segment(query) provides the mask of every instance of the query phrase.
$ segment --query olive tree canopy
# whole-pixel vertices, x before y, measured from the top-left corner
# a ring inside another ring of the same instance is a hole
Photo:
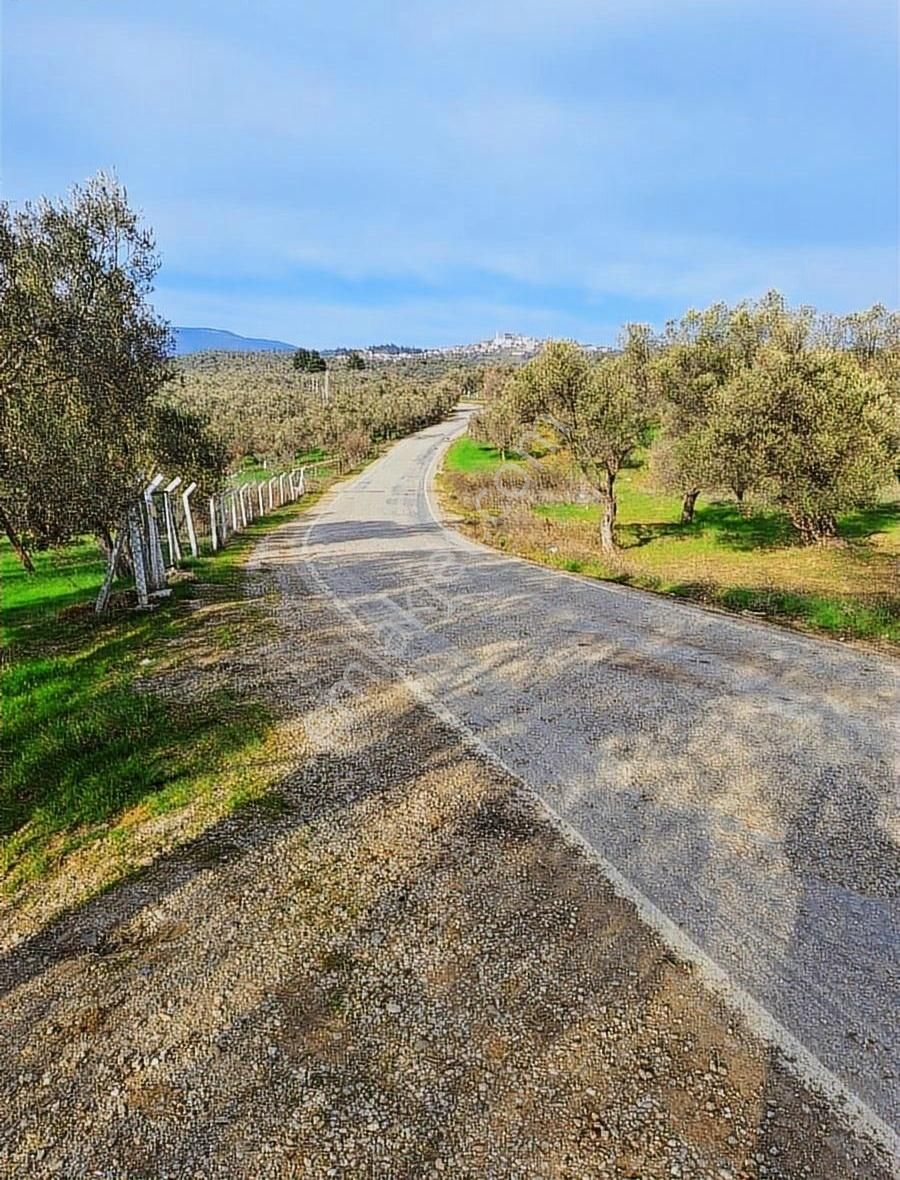
[[[641,325],[630,325],[625,331],[620,354],[593,361],[575,344],[568,341],[553,341],[521,371],[519,400],[523,419],[542,419],[555,430],[589,482],[597,489],[601,501],[600,544],[605,553],[615,550],[616,493],[615,482],[618,474],[635,449],[648,443],[655,415],[649,375],[651,344],[649,331]]]
[[[762,497],[784,509],[804,541],[821,541],[836,535],[838,514],[874,503],[880,490],[890,482],[896,461],[900,403],[886,381],[851,353],[816,349],[791,352],[770,344],[761,349],[752,368],[743,370],[719,392],[711,418],[709,444],[725,466],[746,464],[749,481]]]
[[[169,330],[147,301],[158,266],[152,234],[128,204],[125,189],[112,177],[101,173],[60,201],[42,199],[15,209],[0,203],[0,522],[26,562],[28,548],[62,544],[83,533],[108,535],[159,452],[201,451],[206,474],[215,479],[223,457],[204,442],[203,425],[195,416],[168,413],[161,393],[172,375]]]

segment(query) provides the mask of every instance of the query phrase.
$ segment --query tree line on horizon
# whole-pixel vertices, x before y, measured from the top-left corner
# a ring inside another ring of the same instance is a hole
[[[758,503],[783,510],[804,542],[822,542],[837,536],[839,514],[873,504],[900,469],[900,314],[879,306],[845,316],[822,315],[809,307],[790,308],[779,292],[771,291],[760,300],[689,311],[656,334],[647,325],[627,325],[617,352],[595,359],[569,340],[554,341],[520,369],[489,373],[485,407],[472,422],[471,434],[503,452],[528,453],[538,430],[543,442],[565,449],[600,501],[599,547],[607,554],[616,548],[617,476],[645,448],[658,485],[682,496],[682,523],[690,523],[699,494],[729,492],[742,504]]]
[[[782,508],[805,541],[834,537],[840,512],[872,502],[900,465],[900,315],[879,306],[847,316],[821,316],[809,307],[791,309],[775,291],[758,301],[688,312],[659,333],[635,324],[625,330],[619,352],[596,358],[569,341],[554,341],[524,366],[456,367],[424,358],[380,368],[345,363],[326,385],[310,349],[300,364],[288,354],[204,354],[174,360],[170,329],[149,301],[159,262],[152,233],[128,205],[127,194],[116,178],[100,173],[63,200],[0,206],[0,525],[26,567],[30,551],[94,534],[108,547],[126,505],[157,470],[184,474],[209,492],[247,461],[290,462],[314,452],[352,465],[378,445],[441,419],[458,399],[480,391],[487,402],[472,429],[501,450],[528,449],[522,437],[538,429],[566,449],[601,500],[601,545],[615,547],[616,477],[639,449],[649,448],[650,464],[661,484],[682,494],[687,521],[701,492],[726,490],[742,502],[761,502]]]
[[[289,366],[254,362],[249,383],[246,354],[227,354],[227,361],[175,359],[172,331],[149,302],[159,262],[152,232],[129,205],[126,191],[114,176],[100,173],[62,199],[27,202],[18,208],[0,201],[0,526],[25,568],[33,571],[32,552],[93,535],[109,551],[126,509],[157,471],[194,480],[204,494],[218,489],[228,473],[250,457],[291,463],[299,452],[320,451],[343,465],[362,461],[376,444],[436,421],[447,413],[459,394],[453,380],[422,379],[399,369],[388,375],[370,371],[350,359],[327,395],[303,383],[322,371],[310,351],[291,379]]]
[[[268,353],[208,353],[182,358],[174,395],[178,402],[202,412],[226,451],[230,468],[256,463],[286,463],[316,452],[353,465],[376,446],[442,419],[471,384],[471,374],[454,371],[427,373],[406,372],[398,366],[357,370],[346,366],[328,371],[327,384],[323,371],[297,369],[288,355]]]

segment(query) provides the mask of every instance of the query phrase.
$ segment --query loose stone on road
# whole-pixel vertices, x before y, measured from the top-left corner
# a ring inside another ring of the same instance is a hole
[[[277,715],[281,778],[276,791],[54,921],[0,931],[0,1173],[5,1177],[190,1178],[245,1180],[343,1177],[594,1180],[889,1180],[889,1156],[783,1061],[611,885],[605,869],[516,778],[498,768],[495,750],[590,842],[635,874],[699,941],[707,935],[736,974],[763,962],[774,1002],[807,992],[814,1018],[796,1033],[835,1050],[833,1065],[880,1109],[890,1107],[891,1017],[886,1005],[896,966],[888,939],[890,816],[882,789],[885,718],[857,701],[853,677],[869,677],[871,700],[890,690],[889,666],[766,632],[757,652],[756,631],[649,600],[582,585],[462,544],[429,517],[423,471],[449,433],[442,428],[405,442],[302,519],[273,531],[257,549],[249,592],[268,618],[248,631],[239,659],[198,661],[195,675],[156,688],[193,706],[225,685],[262,701]],[[811,776],[794,783],[792,713],[801,706],[819,736]],[[850,792],[856,830],[831,843],[823,816]],[[812,653],[821,650],[830,681],[812,683]],[[789,706],[777,729],[771,696],[774,682]],[[459,716],[486,742],[483,756],[457,725]],[[836,1052],[839,1025],[864,1032]],[[743,747],[750,716],[761,747]],[[218,587],[197,585],[197,598],[215,602]],[[701,714],[705,701],[717,705],[719,724]],[[844,777],[826,775],[846,758]]]
[[[441,450],[467,425],[465,412],[404,441],[320,506],[307,536],[306,558],[315,576],[416,686],[476,736],[683,932],[885,1121],[900,1125],[900,944],[897,937],[900,822],[896,786],[900,684],[897,666],[887,659],[631,590],[567,576],[474,545],[435,521],[427,484]]]

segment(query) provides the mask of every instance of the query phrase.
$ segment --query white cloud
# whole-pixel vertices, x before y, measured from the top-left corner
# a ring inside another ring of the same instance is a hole
[[[288,338],[295,313],[314,318],[320,342],[435,332],[445,341],[507,327],[591,335],[592,307],[645,303],[649,314],[674,313],[685,304],[757,294],[769,286],[836,309],[897,297],[896,228],[884,210],[896,205],[896,147],[875,101],[884,68],[883,34],[893,21],[883,0],[859,0],[860,23],[851,36],[839,0],[763,0],[749,9],[737,0],[558,0],[463,0],[451,6],[404,0],[386,6],[346,3],[338,29],[332,4],[265,0],[249,7],[228,1],[123,5],[110,0],[7,5],[5,46],[6,196],[58,192],[98,167],[114,165],[155,229],[166,268],[161,277],[173,318]],[[367,281],[427,292],[377,308],[352,287]],[[313,302],[310,271],[327,272],[348,301]],[[295,284],[297,294],[256,301],[241,289],[281,291]],[[741,32],[753,48],[742,58]]]

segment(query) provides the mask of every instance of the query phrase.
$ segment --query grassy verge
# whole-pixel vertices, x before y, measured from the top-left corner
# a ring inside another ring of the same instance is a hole
[[[452,445],[445,456],[445,468],[450,471],[466,474],[485,471],[491,471],[499,467],[504,460],[499,451],[494,448],[475,441],[464,435]]]
[[[0,547],[5,645],[0,680],[4,709],[0,795],[0,894],[16,895],[58,872],[76,856],[96,888],[104,886],[168,842],[176,841],[268,790],[275,772],[265,750],[275,723],[265,706],[230,687],[208,686],[198,696],[182,674],[185,660],[213,664],[246,643],[260,612],[243,593],[244,563],[258,536],[305,508],[311,498],[273,513],[231,541],[226,549],[191,563],[174,587],[172,598],[151,614],[121,609],[96,617],[91,604],[104,572],[95,547],[87,544],[36,557],[37,574],[26,576],[7,545]],[[183,689],[165,690],[170,673],[182,677]]]
[[[230,483],[236,485],[247,483],[264,483],[273,477],[290,470],[305,467],[321,468],[339,466],[336,458],[327,454],[322,448],[318,447],[302,453],[298,453],[292,462],[274,466],[270,468],[263,466],[256,462],[248,462],[243,465],[229,477]]]
[[[496,492],[489,486],[490,477],[504,466],[496,451],[465,437],[452,445],[446,457],[444,487],[469,532],[490,544],[555,567],[798,626],[833,637],[866,641],[881,646],[900,645],[900,604],[897,569],[900,552],[900,500],[889,500],[868,511],[849,514],[840,521],[841,541],[837,545],[808,547],[797,544],[787,519],[777,512],[755,511],[746,515],[735,501],[700,498],[692,525],[680,525],[680,498],[656,492],[643,465],[623,471],[618,480],[618,537],[621,549],[612,560],[601,555],[596,537],[600,509],[592,502],[575,502],[535,478],[526,496],[513,482],[514,496],[498,484]]]

